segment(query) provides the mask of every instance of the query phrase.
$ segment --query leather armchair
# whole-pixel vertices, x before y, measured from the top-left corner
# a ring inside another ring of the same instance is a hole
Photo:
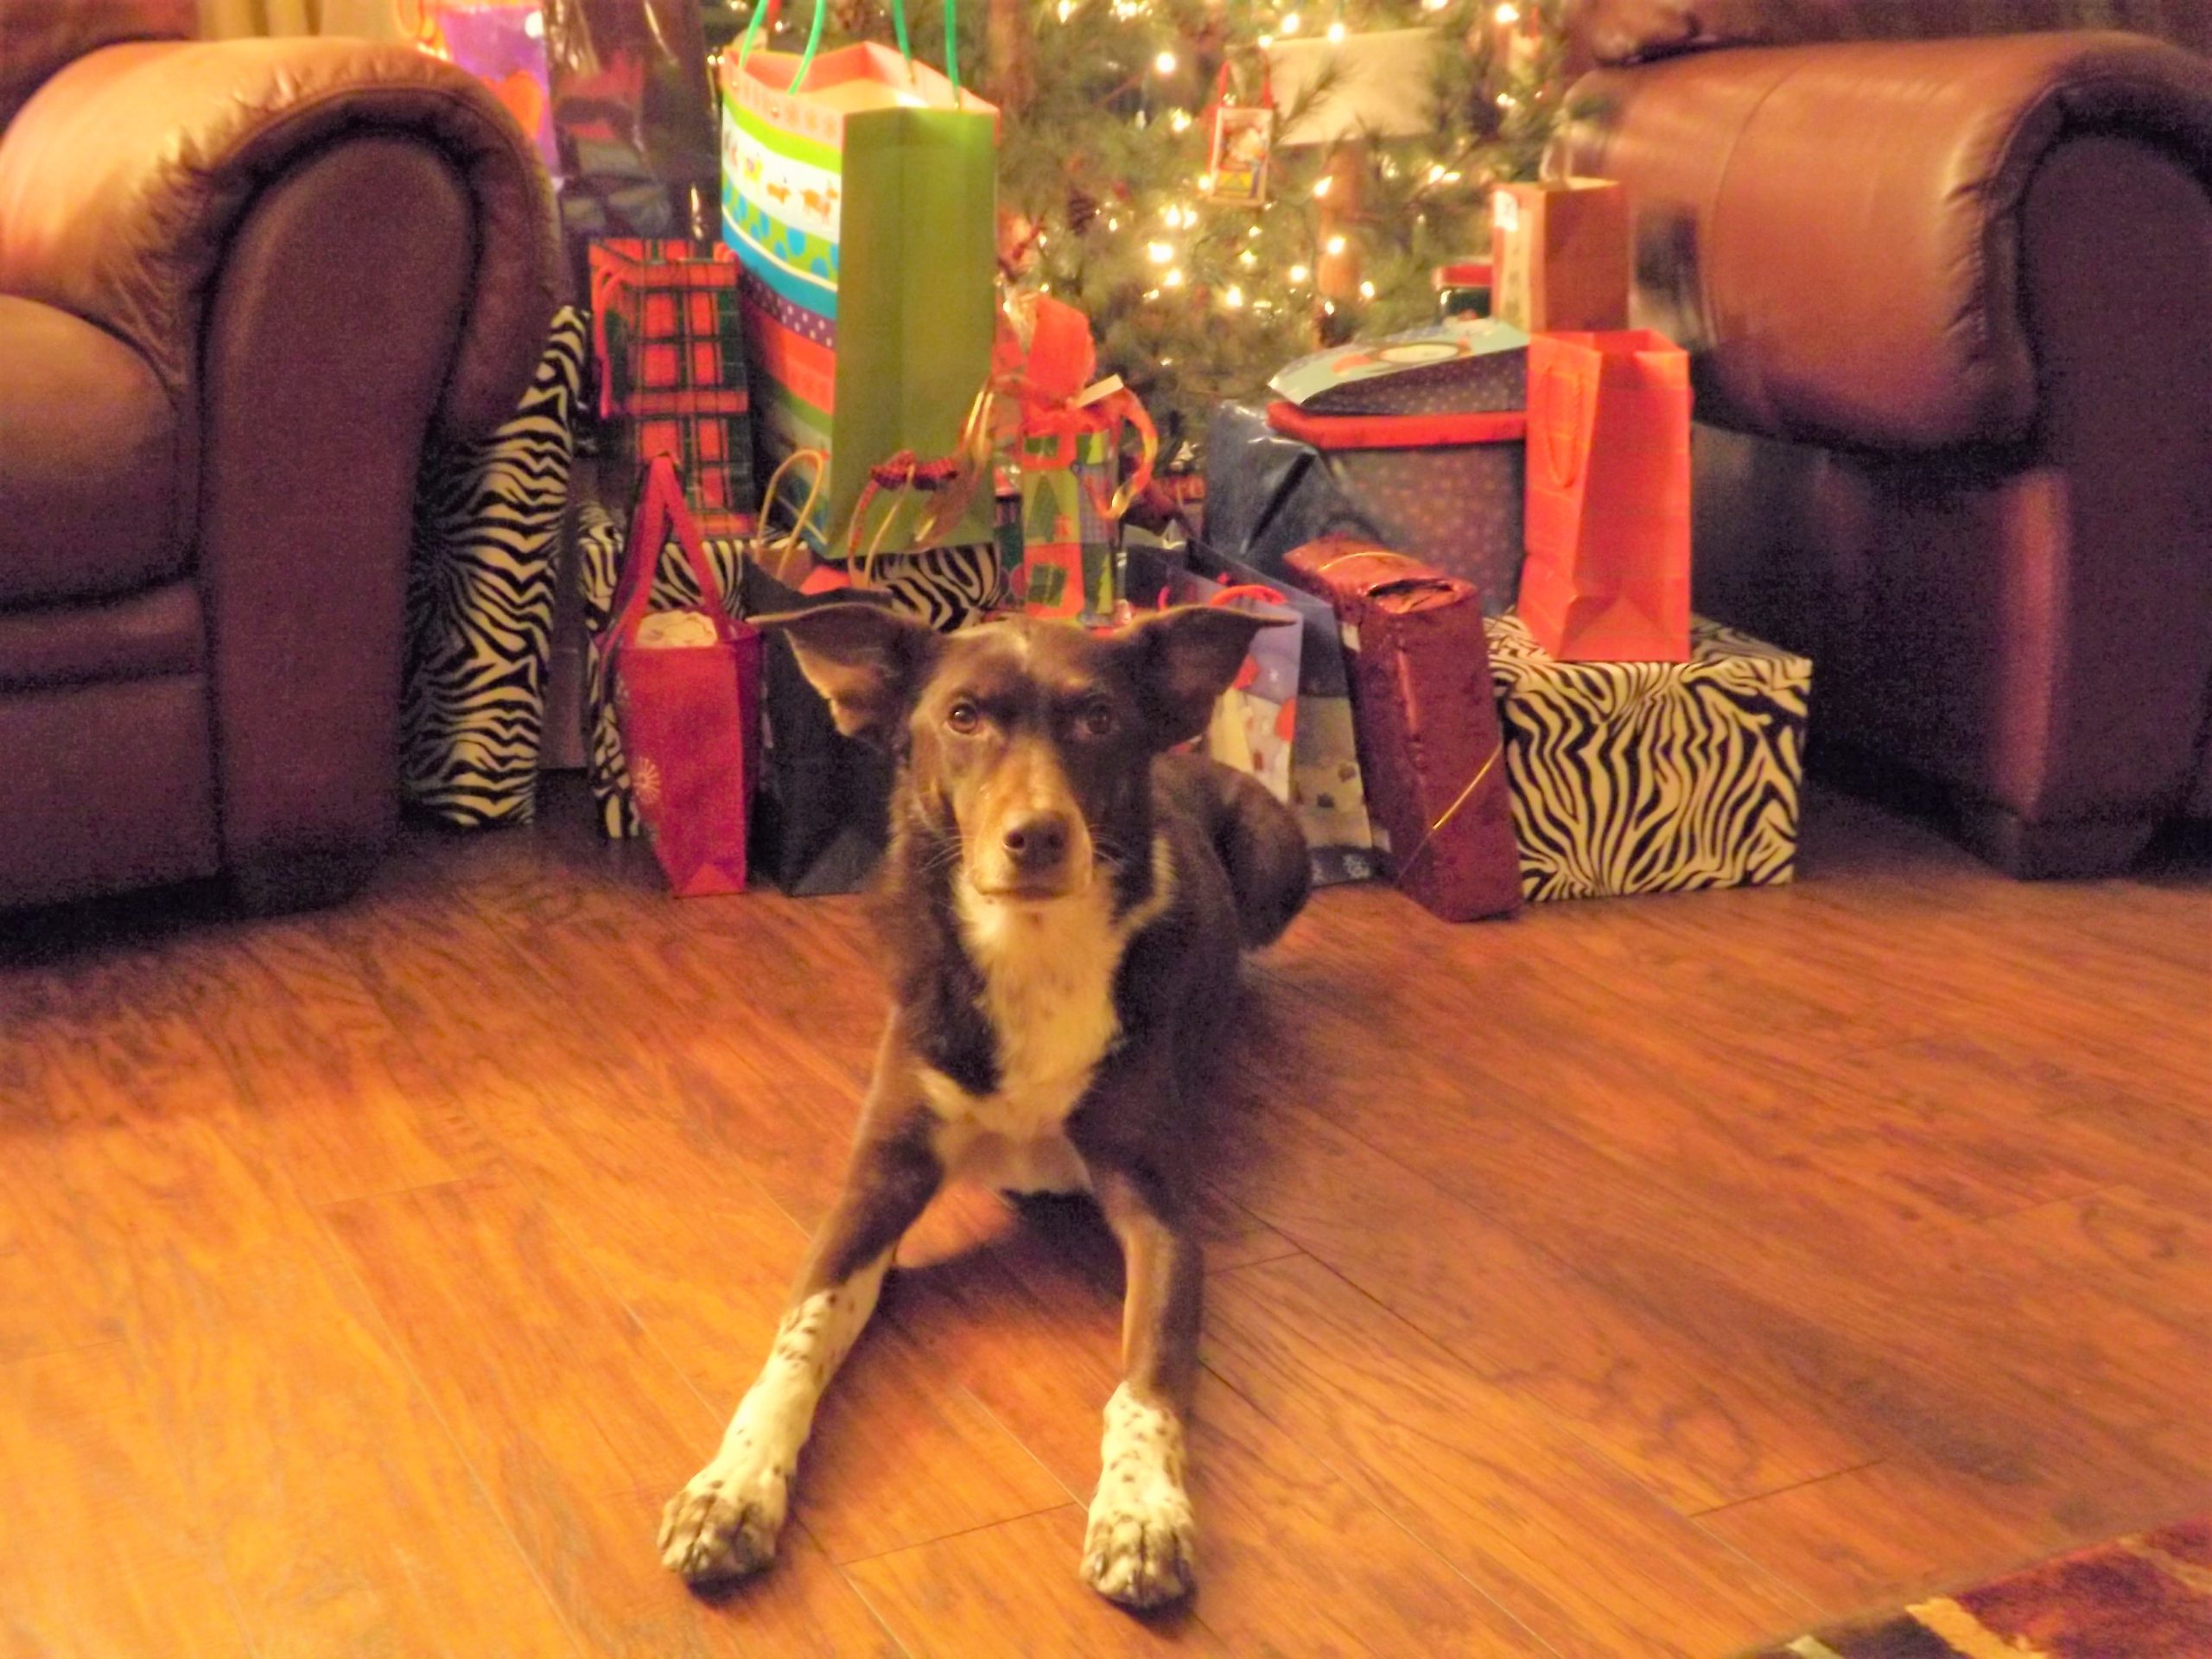
[[[1573,93],[1588,111],[1563,139],[1571,170],[1627,182],[1637,213],[1637,318],[1691,349],[1699,410],[1694,587],[1700,607],[1814,657],[1815,737],[1830,748],[1940,785],[1968,845],[2018,875],[2088,874],[2122,868],[2167,819],[2212,812],[2212,6],[2118,0],[2128,20],[2170,29],[2187,45],[2121,32],[2034,32],[1973,39],[1853,40],[1837,35],[2063,22],[2064,0],[1590,0],[1574,18],[1586,54],[1601,64]]]
[[[488,90],[407,48],[332,40],[188,41],[191,0],[0,0],[0,908],[223,874],[251,906],[284,907],[338,898],[364,879],[395,823],[404,588],[416,476],[424,444],[482,435],[512,411],[543,344],[556,297],[550,192],[542,171]]]

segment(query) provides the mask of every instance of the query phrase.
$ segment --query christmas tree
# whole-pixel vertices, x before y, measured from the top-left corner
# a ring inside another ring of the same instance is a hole
[[[1487,257],[1487,194],[1495,182],[1531,178],[1562,111],[1565,86],[1561,0],[976,0],[956,13],[963,61],[1003,114],[1000,149],[1001,263],[1008,277],[1078,303],[1092,317],[1103,369],[1118,373],[1146,400],[1170,446],[1198,439],[1214,403],[1257,394],[1277,367],[1320,344],[1413,326],[1437,315],[1433,272],[1445,264]],[[831,34],[890,40],[889,14],[880,0],[827,0]],[[944,0],[917,0],[907,7],[916,51],[936,60],[943,47]]]

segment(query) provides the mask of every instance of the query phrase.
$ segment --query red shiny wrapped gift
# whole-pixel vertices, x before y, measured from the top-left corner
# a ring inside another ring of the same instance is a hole
[[[1497,711],[1491,683],[1480,594],[1474,585],[1366,541],[1335,537],[1306,544],[1287,556],[1291,579],[1332,603],[1338,618],[1349,665],[1360,761],[1378,843],[1385,837],[1396,885],[1425,907],[1447,920],[1469,920],[1512,912],[1521,902],[1521,879]]]

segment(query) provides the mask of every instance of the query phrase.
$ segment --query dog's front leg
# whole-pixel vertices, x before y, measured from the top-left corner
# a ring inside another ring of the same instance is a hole
[[[1084,1580],[1109,1599],[1135,1608],[1157,1607],[1193,1588],[1194,1522],[1185,1484],[1185,1437],[1196,1376],[1201,1307],[1202,1254],[1180,1200],[1166,1181],[1141,1162],[1116,1164],[1093,1159],[1092,1176],[1098,1201],[1123,1250],[1126,1280],[1123,1335],[1123,1380],[1105,1408],[1101,1478],[1090,1510],[1082,1566]]]
[[[865,1122],[842,1195],[816,1236],[764,1367],[735,1412],[715,1458],[666,1505],[658,1541],[665,1565],[694,1584],[736,1578],[756,1571],[772,1560],[786,1514],[789,1486],[819,1400],[873,1313],[893,1249],[940,1185],[944,1171],[928,1136],[926,1109],[917,1106],[880,1129]]]

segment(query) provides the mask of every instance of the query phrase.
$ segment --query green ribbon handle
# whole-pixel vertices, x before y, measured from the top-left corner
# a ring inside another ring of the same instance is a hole
[[[788,91],[797,92],[818,54],[827,7],[826,0],[817,0],[807,41]],[[957,35],[957,0],[945,0],[946,60],[948,78],[954,93],[956,107],[961,103]],[[911,76],[912,55],[904,0],[889,0],[899,50]],[[752,49],[762,22],[775,4],[775,0],[759,0],[739,48],[741,67]]]
[[[816,58],[821,42],[828,0],[816,0],[814,13],[808,37],[799,64],[788,89],[791,92],[797,92]]]
[[[755,0],[750,18],[739,48],[739,62],[741,68],[753,49],[765,22],[778,7],[779,0]]]
[[[902,58],[908,70],[910,84],[912,79],[912,54],[909,41],[908,25],[903,0],[891,0],[891,8],[897,41]]]

